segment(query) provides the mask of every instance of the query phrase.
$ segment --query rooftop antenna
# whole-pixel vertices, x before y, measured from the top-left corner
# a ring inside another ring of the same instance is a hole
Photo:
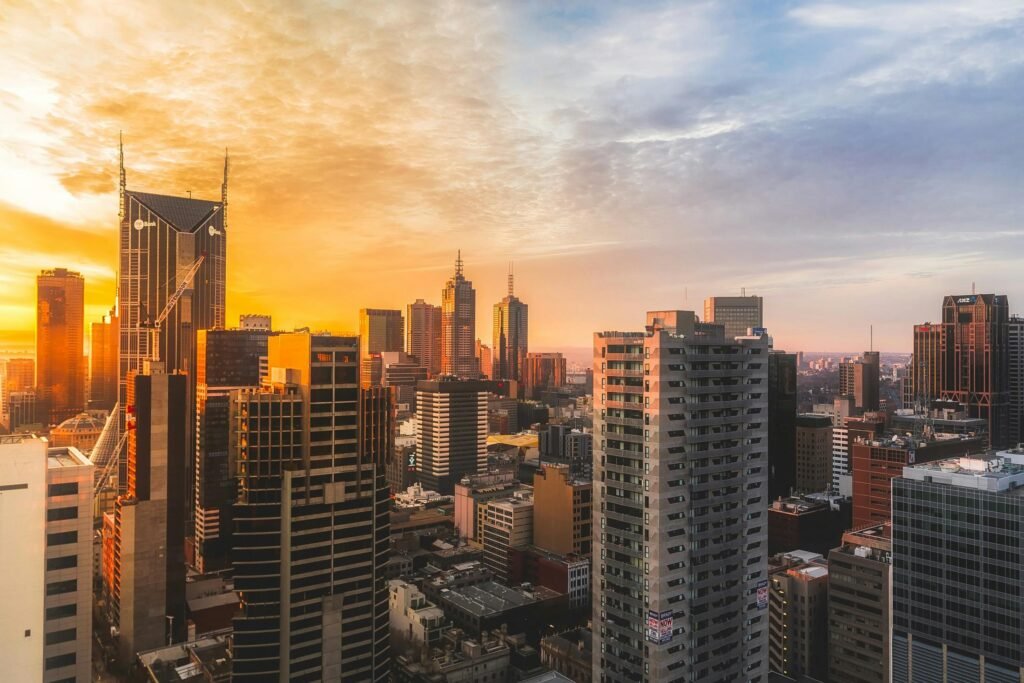
[[[874,324],[870,325],[870,351],[873,352],[873,325]]]
[[[119,131],[119,219],[124,222],[126,209],[125,205],[126,175],[124,163],[123,138],[123,131]]]
[[[227,228],[228,187],[229,167],[229,160],[228,149],[225,148],[224,166],[222,186],[221,189],[221,209],[223,217],[222,220],[224,228]]]
[[[976,293],[976,288],[975,283],[976,282],[972,281],[972,295],[975,295]]]
[[[461,249],[459,249],[457,253],[456,266],[456,276],[459,277],[463,275],[463,261],[461,258]]]
[[[190,189],[185,191],[187,192],[189,198],[191,199],[192,197],[192,190]]]
[[[508,281],[508,293],[509,297],[514,296],[514,273],[513,264],[510,260],[509,266]]]
[[[746,291],[745,287],[742,287],[741,290],[741,295],[742,297],[746,297]]]

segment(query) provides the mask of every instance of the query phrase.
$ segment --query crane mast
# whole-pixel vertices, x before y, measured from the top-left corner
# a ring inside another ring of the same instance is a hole
[[[187,270],[175,291],[168,299],[164,308],[153,322],[151,336],[151,361],[160,362],[160,333],[162,324],[170,314],[180,299],[191,285],[194,278],[205,259],[206,255],[204,251]]]

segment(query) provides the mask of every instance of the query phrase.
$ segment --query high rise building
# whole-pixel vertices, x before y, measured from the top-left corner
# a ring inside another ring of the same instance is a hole
[[[482,343],[480,339],[476,339],[476,356],[480,369],[481,379],[491,379],[493,376],[493,357],[492,348]]]
[[[84,329],[84,280],[80,273],[59,269],[41,271],[37,279],[37,311],[36,352],[37,368],[36,389],[45,424],[57,424],[85,409],[85,367],[83,359]]]
[[[595,397],[595,482],[601,482],[594,505],[595,517],[594,672],[602,671],[605,682],[690,680],[711,682],[767,680],[767,602],[759,603],[758,592],[767,590],[767,391],[768,337],[724,337],[721,326],[701,324],[692,311],[648,312],[645,332],[608,332],[595,334],[594,365]]]
[[[737,297],[708,297],[704,303],[704,322],[725,325],[725,337],[735,337],[747,335],[749,329],[763,327],[763,298],[759,296],[741,296]]]
[[[783,558],[783,562],[777,570],[771,572],[769,592],[769,653],[771,670],[793,678],[807,676],[817,680],[825,680],[828,672],[828,570],[826,561],[819,554],[796,551]]]
[[[475,291],[471,282],[463,276],[463,263],[460,252],[456,262],[455,273],[442,291],[441,346],[440,373],[473,379],[480,375],[475,353],[475,320],[476,316],[475,301]]]
[[[850,433],[850,458],[853,474],[853,529],[885,522],[891,518],[891,483],[894,477],[900,476],[905,467],[918,463],[924,463],[957,456],[964,456],[983,451],[985,445],[982,437],[967,437],[921,440],[903,435],[892,435],[876,438],[866,438]]]
[[[528,352],[528,306],[514,295],[514,278],[511,269],[508,278],[508,295],[494,305],[493,316],[493,370],[490,377],[497,380],[514,380],[521,383],[525,376],[525,364]]]
[[[120,330],[119,363],[119,434],[124,427],[129,373],[142,371],[143,361],[158,357],[168,372],[181,371],[187,374],[188,412],[193,414],[195,389],[195,338],[197,329],[225,328],[225,308],[228,160],[226,155],[220,202],[139,192],[127,189],[122,148],[120,168],[120,223],[118,297],[118,322]],[[170,309],[157,334],[149,327],[161,313],[191,267],[201,256],[203,262],[175,306]],[[190,419],[186,434],[189,451],[193,450],[194,426]],[[189,500],[192,496],[192,461],[189,457],[187,464]],[[111,453],[97,453],[92,460],[102,467]],[[119,490],[125,491],[123,459],[119,474]]]
[[[925,323],[913,326],[913,352],[908,379],[910,390],[905,392],[905,403],[909,400],[910,404],[904,407],[927,411],[932,401],[940,399],[952,370],[947,363],[953,357],[946,352],[951,346],[952,325]]]
[[[44,662],[46,592],[64,591],[66,587],[59,585],[49,588],[45,585],[48,548],[68,545],[78,541],[74,534],[52,538],[46,537],[47,444],[44,439],[27,436],[0,436],[0,547],[4,548],[6,575],[0,585],[0,596],[4,616],[0,620],[0,655],[8,672],[15,672],[23,680],[42,681],[46,672],[45,665],[53,664],[55,669],[67,665],[64,661]]]
[[[111,411],[118,399],[118,366],[119,326],[116,314],[116,309],[112,309],[110,315],[105,317],[99,322],[92,322],[91,329],[90,379],[89,409]]]
[[[93,547],[93,465],[81,452],[71,446],[47,449],[46,534],[47,541],[45,619],[44,683],[67,681],[86,683],[93,680],[92,663],[93,630],[92,625]]]
[[[362,358],[385,352],[396,352],[404,350],[405,340],[404,321],[401,310],[361,308],[359,314],[360,354]]]
[[[138,652],[155,648],[173,640],[183,640],[187,632],[185,617],[185,524],[187,507],[185,473],[188,456],[187,427],[192,420],[187,411],[187,380],[185,374],[167,374],[160,363],[151,363],[139,374],[131,373],[126,403],[135,419],[128,422],[126,494],[117,498],[114,513],[113,607],[119,635],[120,658],[123,663],[131,663]]]
[[[194,508],[194,541],[196,566],[202,572],[216,571],[230,567],[230,553],[232,546],[232,509],[237,497],[237,481],[230,452],[230,395],[233,390],[259,386],[261,381],[260,360],[267,355],[269,329],[250,328],[230,330],[218,329],[197,331],[196,394],[196,444],[194,454],[195,489]]]
[[[841,363],[839,367],[839,377],[840,383],[839,392],[840,396],[852,397],[854,401],[854,407],[860,412],[879,410],[880,356],[879,352],[867,351],[862,354],[861,358]]]
[[[426,369],[431,378],[441,373],[441,359],[442,351],[441,344],[442,312],[441,307],[430,304],[421,299],[417,299],[414,303],[407,305],[407,331],[406,352],[417,360],[420,365]]]
[[[240,610],[234,620],[233,681],[310,680],[329,682],[387,680],[390,668],[388,594],[385,578],[389,539],[389,493],[384,472],[388,436],[393,429],[390,390],[378,388],[359,390],[359,338],[295,333],[275,335],[268,340],[269,383],[261,388],[234,390],[231,400],[231,440],[239,486],[232,557],[236,590],[240,598]]]
[[[462,380],[450,378],[419,382],[417,393],[417,412],[416,449],[420,480],[425,488],[446,495],[453,494],[455,484],[465,476],[484,471],[487,465],[488,401],[489,383],[475,380]]]
[[[573,431],[565,435],[564,446],[565,459],[569,462],[570,476],[574,479],[593,481],[593,434],[577,431]]]
[[[526,354],[524,381],[526,398],[536,401],[544,390],[556,390],[565,386],[567,382],[567,367],[565,357],[560,353],[543,353],[531,352]]]
[[[1010,395],[1008,384],[1009,377],[1008,346],[1009,316],[1006,296],[989,294],[946,296],[943,305],[943,323],[951,327],[950,342],[946,352],[953,357],[945,361],[949,372],[942,398],[966,404],[970,417],[987,419],[989,423],[989,437],[992,447],[1003,447],[1010,442],[1009,423]]]
[[[396,404],[408,406],[408,410],[415,411],[416,401],[416,385],[427,378],[427,370],[420,365],[415,359],[404,352],[385,352],[380,354],[381,358],[381,385],[394,388]]]
[[[796,428],[797,406],[797,371],[796,356],[782,351],[771,351],[767,358],[768,374],[767,388],[768,404],[768,493],[771,500],[791,495],[796,486]]]
[[[841,547],[834,548],[828,555],[829,591],[828,639],[829,673],[827,680],[833,683],[865,683],[890,680],[890,653],[891,633],[890,610],[891,586],[891,525],[887,523],[844,533]]]
[[[12,358],[4,362],[0,361],[3,365],[3,381],[0,387],[1,392],[0,399],[0,422],[9,426],[10,414],[10,396],[12,392],[23,392],[35,390],[35,361],[31,358]]]
[[[8,398],[9,403],[8,407],[7,426],[12,433],[45,429],[44,422],[46,418],[45,412],[38,402],[35,390],[12,392]]]
[[[1024,318],[1016,316],[1011,316],[1008,325],[1008,350],[1007,357],[1009,404],[1008,430],[1010,443],[1019,445],[1024,443]]]
[[[1020,617],[1021,593],[1020,570],[1022,559],[1021,531],[1024,527],[1024,500],[1019,493],[1024,485],[1024,453],[1018,450],[988,455],[981,459],[961,458],[907,466],[893,482],[892,557],[892,682],[903,683],[914,681],[1019,681],[1024,674],[1024,629]]]
[[[832,481],[832,421],[829,416],[815,413],[799,414],[796,418],[795,444],[796,474],[796,489],[805,493],[821,492],[829,489]]]
[[[590,557],[593,542],[592,523],[593,483],[589,480],[584,481],[573,479],[568,465],[545,464],[535,473],[533,483],[533,496],[535,513],[538,520],[543,521],[534,527],[533,544],[545,550],[562,555],[572,554],[584,557]]]

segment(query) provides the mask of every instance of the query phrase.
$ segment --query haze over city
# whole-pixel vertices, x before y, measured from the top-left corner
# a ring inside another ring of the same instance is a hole
[[[123,130],[129,183],[134,188],[216,199],[225,147],[232,158],[232,248],[228,262],[228,320],[243,312],[267,312],[278,326],[354,330],[360,306],[399,307],[418,296],[435,301],[461,248],[468,276],[487,303],[503,295],[507,263],[514,260],[518,294],[532,302],[531,341],[536,348],[590,347],[593,330],[635,328],[637,309],[700,308],[704,296],[747,292],[765,297],[765,321],[779,348],[852,351],[866,348],[872,323],[876,350],[908,351],[911,323],[938,318],[941,295],[977,291],[1006,293],[1013,308],[1024,299],[1017,260],[1022,244],[1020,200],[1024,83],[1024,13],[1017,2],[781,3],[486,3],[482,2],[314,3],[253,2],[210,5],[165,2],[118,8],[81,0],[53,7],[15,0],[0,10],[0,343],[32,345],[35,276],[42,268],[71,267],[86,277],[86,320],[98,319],[114,302],[117,229],[117,139]]]

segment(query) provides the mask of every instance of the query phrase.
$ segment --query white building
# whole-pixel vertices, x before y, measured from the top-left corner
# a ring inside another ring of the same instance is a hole
[[[834,426],[832,432],[832,489],[840,492],[847,488],[846,495],[852,495],[852,484],[849,480],[849,442],[848,429],[844,426]]]
[[[33,436],[0,436],[0,548],[4,549],[2,565],[4,577],[0,584],[0,603],[3,615],[0,619],[0,660],[8,674],[16,672],[21,681],[44,681],[44,632],[46,559],[46,507],[47,441]]]
[[[765,335],[728,338],[720,325],[700,323],[692,311],[649,311],[645,331],[595,333],[594,364],[594,478],[595,484],[594,525],[594,670],[605,682],[716,681],[765,682],[768,676],[767,549],[767,370],[770,339]]]
[[[448,627],[448,621],[442,609],[429,602],[424,594],[413,584],[400,580],[390,580],[389,585],[389,604],[392,647],[399,654],[408,647],[433,646],[439,641],[442,631]]]
[[[93,548],[92,513],[94,466],[82,453],[73,447],[49,448],[47,455],[46,535],[45,666],[44,683],[53,683],[73,680],[83,683],[91,681],[92,645],[92,618]]]

